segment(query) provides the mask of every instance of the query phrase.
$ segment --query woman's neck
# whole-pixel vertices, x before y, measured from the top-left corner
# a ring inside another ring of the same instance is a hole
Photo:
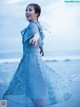
[[[28,22],[33,22],[37,23],[38,22],[38,18],[37,20],[32,20]]]

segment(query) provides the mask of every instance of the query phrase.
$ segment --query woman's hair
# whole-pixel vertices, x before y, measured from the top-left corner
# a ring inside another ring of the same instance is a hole
[[[41,8],[38,4],[32,3],[30,4],[26,7],[31,6],[33,6],[35,11],[35,13],[37,13],[39,18],[40,14],[41,14]]]

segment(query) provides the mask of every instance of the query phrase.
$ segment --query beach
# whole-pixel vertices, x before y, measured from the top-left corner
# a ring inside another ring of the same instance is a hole
[[[44,55],[42,59],[47,66],[48,66],[61,76],[64,79],[68,82],[71,89],[72,95],[69,100],[56,104],[45,107],[80,107],[80,11],[79,13],[80,7],[80,2],[75,2],[80,0],[46,0],[48,1],[38,0],[1,0],[0,3],[0,51],[0,100],[2,100],[3,95],[8,88],[9,85],[16,71],[21,59],[23,56],[24,52],[23,37],[21,31],[29,25],[28,20],[26,20],[25,14],[27,9],[26,8],[28,4],[33,2],[39,4],[41,8],[41,12],[40,18],[36,20],[40,23],[42,29],[45,36],[43,43]],[[6,106],[9,107],[25,107],[24,105],[14,104],[14,102],[9,103],[12,106]],[[24,100],[19,100],[16,96],[16,98],[19,102],[24,101]],[[39,30],[39,34],[41,33]],[[12,96],[10,97],[14,99]],[[27,103],[28,101],[25,100]],[[39,12],[38,15],[39,17]],[[31,106],[26,106],[29,107]]]
[[[62,61],[58,60],[60,61],[56,60],[44,60],[45,64],[46,64],[52,69],[56,71],[59,75],[63,76],[63,78],[67,78],[66,79],[69,83],[72,93],[72,95],[70,99],[64,102],[49,106],[52,107],[80,107],[80,96],[79,91],[80,93],[79,89],[80,91],[80,60],[76,59],[77,60],[60,60]],[[19,60],[14,60],[16,61],[11,60],[11,63],[9,60],[5,62],[4,60],[2,63],[0,61],[0,101],[2,98],[3,93],[7,90],[7,86],[8,87],[11,80],[14,75],[14,73],[15,73],[19,63]]]

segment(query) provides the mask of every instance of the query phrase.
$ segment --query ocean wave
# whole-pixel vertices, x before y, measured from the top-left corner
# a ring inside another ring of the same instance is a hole
[[[69,61],[76,60],[80,60],[80,56],[59,56],[55,57],[44,57],[42,58],[44,61],[51,62],[64,61]]]
[[[15,62],[19,62],[20,60],[20,58],[16,58],[12,59],[13,58],[9,59],[0,59],[0,63],[8,63]]]
[[[69,61],[76,60],[80,60],[80,56],[61,56],[53,57],[46,56],[42,57],[42,60],[47,62],[51,62],[64,61]],[[10,59],[0,59],[0,63],[5,63],[16,62],[20,62],[21,58],[12,58]]]

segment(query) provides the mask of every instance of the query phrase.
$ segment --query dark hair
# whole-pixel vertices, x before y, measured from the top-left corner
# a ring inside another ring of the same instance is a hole
[[[37,12],[38,14],[38,18],[40,16],[41,12],[41,8],[38,4],[32,3],[30,4],[26,7],[31,6],[33,6],[36,14]]]

